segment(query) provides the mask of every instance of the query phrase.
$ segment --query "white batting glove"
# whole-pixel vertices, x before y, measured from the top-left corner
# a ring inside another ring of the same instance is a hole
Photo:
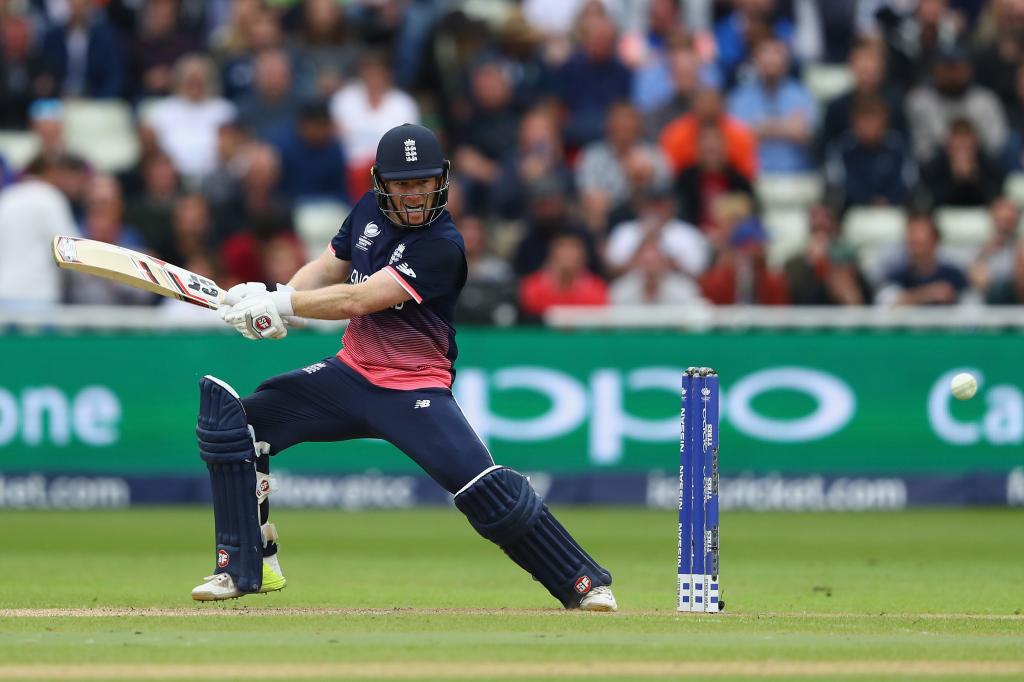
[[[234,305],[251,296],[263,294],[267,293],[267,288],[265,284],[261,282],[246,282],[234,286],[227,291],[223,305],[230,306]]]
[[[233,305],[220,307],[221,318],[247,338],[255,340],[270,338],[275,339],[284,338],[287,334],[287,327],[284,318],[293,314],[291,300],[292,292],[281,291],[250,295]]]

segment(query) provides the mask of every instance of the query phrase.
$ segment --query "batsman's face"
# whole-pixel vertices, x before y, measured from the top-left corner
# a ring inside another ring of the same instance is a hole
[[[426,222],[429,210],[434,205],[436,195],[431,193],[439,190],[440,178],[435,176],[427,178],[389,181],[387,189],[388,193],[392,195],[391,201],[399,215],[409,225],[421,225]]]

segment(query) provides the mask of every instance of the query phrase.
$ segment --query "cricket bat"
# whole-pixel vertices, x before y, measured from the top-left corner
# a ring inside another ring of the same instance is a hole
[[[93,240],[60,236],[55,236],[52,245],[53,256],[58,267],[87,273],[209,309],[217,309],[224,299],[227,292],[209,279],[154,257],[111,244]]]

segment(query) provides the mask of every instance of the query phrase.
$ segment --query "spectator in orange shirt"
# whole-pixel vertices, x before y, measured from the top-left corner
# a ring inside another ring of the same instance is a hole
[[[520,305],[525,316],[540,317],[551,307],[558,305],[606,305],[608,298],[607,286],[602,279],[588,271],[586,246],[581,235],[574,232],[566,232],[555,237],[551,242],[548,259],[542,269],[524,278],[520,284]]]
[[[725,142],[728,165],[736,168],[750,182],[757,175],[757,140],[752,131],[741,122],[725,112],[721,92],[715,88],[704,86],[697,91],[692,111],[676,119],[667,125],[660,136],[659,143],[669,162],[674,174],[678,175],[683,169],[696,163],[698,146],[697,142],[701,127],[708,125],[716,126],[721,132]]]

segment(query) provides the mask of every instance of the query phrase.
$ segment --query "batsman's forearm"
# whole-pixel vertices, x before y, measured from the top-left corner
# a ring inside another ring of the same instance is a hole
[[[293,293],[291,299],[293,311],[296,316],[313,319],[332,320],[341,320],[369,312],[359,286],[347,284],[336,284],[331,286],[310,290],[300,290]]]
[[[297,290],[307,290],[318,289],[346,281],[351,270],[351,261],[340,260],[335,256],[333,251],[326,249],[319,257],[311,261],[298,270],[287,284]]]
[[[318,261],[314,260],[301,267],[287,284],[297,290],[304,290],[317,289],[333,283]]]

